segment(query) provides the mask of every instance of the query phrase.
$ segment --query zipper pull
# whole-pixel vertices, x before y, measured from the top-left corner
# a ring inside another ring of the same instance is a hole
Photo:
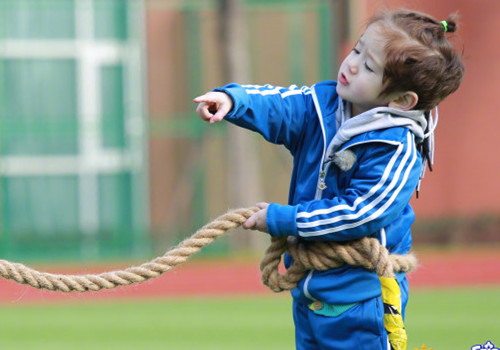
[[[325,171],[321,171],[319,175],[320,179],[318,186],[319,191],[320,190],[323,190],[327,188],[326,184],[325,183],[325,175],[326,175]]]

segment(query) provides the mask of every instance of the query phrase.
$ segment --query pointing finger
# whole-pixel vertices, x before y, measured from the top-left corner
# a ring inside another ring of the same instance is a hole
[[[193,101],[197,103],[204,102],[211,103],[215,103],[219,102],[218,94],[214,92],[209,92],[194,98]]]

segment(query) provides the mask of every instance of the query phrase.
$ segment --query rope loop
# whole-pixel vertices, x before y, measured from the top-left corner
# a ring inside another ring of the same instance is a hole
[[[416,257],[412,254],[405,255],[389,254],[388,250],[379,243],[377,239],[365,237],[358,240],[344,243],[334,242],[310,242],[300,241],[295,237],[273,238],[262,259],[260,266],[262,274],[262,283],[275,292],[294,289],[305,276],[309,270],[323,271],[340,267],[346,264],[363,267],[376,272],[378,276],[394,278],[396,272],[409,272],[415,268],[417,264]],[[292,265],[283,273],[279,273],[279,266],[285,252],[289,253],[293,260]]]

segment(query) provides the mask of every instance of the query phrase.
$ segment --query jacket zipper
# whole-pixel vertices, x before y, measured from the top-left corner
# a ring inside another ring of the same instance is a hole
[[[327,170],[324,161],[326,154],[327,146],[326,133],[323,122],[323,118],[321,110],[314,89],[313,90],[313,99],[318,115],[321,127],[322,132],[323,144],[323,152],[321,160],[320,168],[317,185],[315,196],[315,199],[321,199],[323,190],[327,188],[325,181]],[[309,292],[308,286],[311,279],[312,279],[315,270],[311,270],[308,274],[305,281],[302,289],[305,296],[311,300],[315,300]]]
[[[319,176],[319,181],[318,188],[321,192],[322,191],[327,188],[325,181],[326,172],[323,170],[321,170]]]
[[[325,179],[329,169],[330,163],[331,162],[325,162],[323,157],[319,173],[316,192],[315,197],[316,201],[322,198],[322,193],[327,187]]]

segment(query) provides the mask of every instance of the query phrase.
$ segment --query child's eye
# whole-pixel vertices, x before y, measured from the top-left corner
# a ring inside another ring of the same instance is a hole
[[[351,50],[356,54],[360,54],[360,51],[355,47]]]
[[[365,63],[365,67],[368,71],[373,72],[374,72],[373,69],[370,68],[367,63]]]

